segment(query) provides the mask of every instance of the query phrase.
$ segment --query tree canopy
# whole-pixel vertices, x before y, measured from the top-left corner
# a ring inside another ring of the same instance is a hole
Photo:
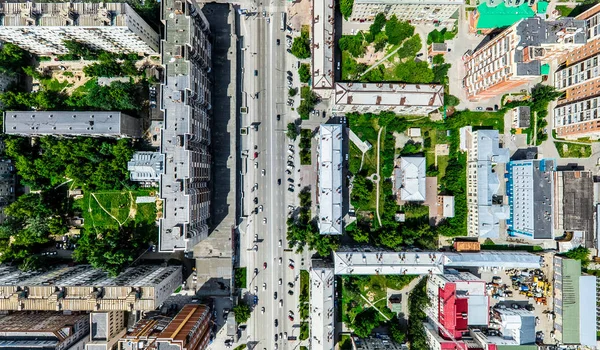
[[[10,137],[5,140],[6,147],[5,151],[8,156],[15,161],[15,166],[21,178],[22,183],[36,189],[48,189],[70,179],[74,180],[85,188],[94,190],[103,189],[120,189],[128,179],[127,163],[131,158],[134,152],[131,146],[130,140],[124,139],[119,140],[98,138],[89,138],[81,137],[69,139],[62,139],[49,136],[39,137],[37,144],[32,145],[27,138],[17,137]]]
[[[0,73],[13,76],[21,72],[21,68],[28,65],[29,53],[18,46],[10,43],[4,43],[0,52]]]
[[[243,301],[242,301],[232,308],[235,316],[235,321],[239,324],[243,324],[247,322],[250,317],[251,313],[251,310],[249,305]]]
[[[311,77],[310,66],[311,65],[307,64],[303,63],[304,64],[301,64],[298,70],[299,78],[302,83],[308,83]]]
[[[428,63],[424,61],[419,61],[409,60],[401,64],[396,67],[395,73],[399,81],[407,83],[421,83],[423,84],[432,82],[434,78],[434,73],[429,67]]]
[[[345,20],[348,20],[352,13],[353,6],[354,0],[340,0],[339,5],[340,3],[340,11]]]
[[[415,56],[421,50],[422,46],[420,35],[416,34],[407,40],[405,40],[400,48],[397,52],[401,60],[402,59]]]
[[[570,259],[576,260],[580,260],[583,268],[587,267],[590,261],[590,253],[589,249],[582,246],[581,246],[574,248],[565,253],[564,252],[564,256]]]
[[[310,41],[309,32],[308,28],[303,27],[301,31],[301,36],[294,38],[291,49],[291,53],[298,58],[301,59],[309,58],[311,54],[310,45]]]
[[[362,311],[357,315],[352,323],[353,332],[357,336],[361,338],[367,338],[371,333],[373,329],[380,325],[380,314],[376,309],[371,307]]]
[[[375,18],[369,29],[370,33],[374,36],[375,36],[381,32],[383,28],[386,24],[386,17],[384,13],[378,13]]]
[[[363,44],[363,38],[362,31],[354,35],[344,35],[339,39],[338,44],[339,48],[343,51],[348,51],[354,57],[361,57],[365,54],[366,50],[366,45]]]
[[[389,43],[393,45],[399,44],[407,38],[413,36],[414,32],[414,27],[407,22],[403,21],[399,21],[394,14],[385,24],[385,34],[387,35]]]

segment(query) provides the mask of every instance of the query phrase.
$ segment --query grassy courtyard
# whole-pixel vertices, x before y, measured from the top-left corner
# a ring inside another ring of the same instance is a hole
[[[590,157],[592,152],[591,145],[587,144],[578,144],[566,142],[555,142],[554,144],[561,158],[586,158]]]
[[[148,190],[138,190],[136,191],[105,191],[89,192],[85,193],[82,199],[75,201],[74,205],[82,211],[86,227],[119,228],[132,220],[138,223],[150,224],[156,221],[157,215],[157,211],[155,202],[149,203],[135,203],[136,197],[154,195],[156,191]]]

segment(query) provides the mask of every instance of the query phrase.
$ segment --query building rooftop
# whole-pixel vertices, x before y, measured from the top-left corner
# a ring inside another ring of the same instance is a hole
[[[530,107],[528,106],[520,106],[515,108],[516,118],[517,122],[517,126],[520,128],[528,128],[530,125],[531,118],[530,117]]]
[[[398,3],[398,0],[355,0],[355,3],[360,4],[386,4],[393,5]],[[464,4],[463,0],[427,0],[427,4],[433,4],[431,5],[440,4]],[[422,2],[418,0],[408,0],[403,2],[407,4],[422,4]]]
[[[425,157],[400,157],[400,166],[397,170],[395,176],[396,186],[400,193],[400,199],[404,201],[425,201],[426,195],[426,184],[425,180],[426,174],[426,161]]]
[[[545,45],[568,44],[577,44],[582,45],[587,42],[586,33],[586,22],[582,20],[566,17],[553,21],[548,21],[536,16],[524,19],[516,25],[516,34],[519,38],[519,42],[517,48],[514,52],[514,61],[517,66],[516,75],[521,76],[536,76],[541,75],[541,60],[545,58],[546,52],[550,48],[544,48]]]
[[[133,181],[159,181],[161,176],[164,172],[165,155],[158,152],[135,152],[131,160],[127,164],[127,169],[130,173],[130,179]]]
[[[530,253],[493,251],[460,253],[440,252],[348,252],[339,251],[334,253],[334,266],[336,275],[352,274],[357,275],[371,275],[378,274],[387,275],[416,274],[420,275],[433,274],[443,274],[445,268],[481,268],[485,269],[498,268],[539,268],[541,265],[539,256]]]
[[[515,345],[519,345],[534,344],[536,339],[535,326],[535,315],[530,311],[523,309],[502,309],[496,308],[493,313],[495,321],[499,324],[502,335],[503,341],[510,339],[514,340]],[[490,342],[493,342],[495,337],[490,337]]]
[[[352,83],[335,83],[335,103],[338,105],[370,105],[393,106],[420,106],[443,107],[444,93],[443,85],[427,84],[409,84],[387,83]]]
[[[108,340],[108,331],[107,326],[108,324],[109,314],[104,312],[94,312],[90,314],[91,332],[90,336],[91,340]]]
[[[87,135],[126,136],[137,137],[141,136],[141,128],[137,119],[117,111],[111,111],[107,112],[101,111],[7,111],[4,115],[4,130],[7,134],[30,135]],[[131,129],[126,123],[131,122]]]
[[[314,89],[318,89],[322,88],[329,89],[333,88],[335,68],[334,67],[334,26],[335,8],[333,0],[325,0],[312,3],[313,26],[312,27],[313,32],[312,49],[312,65],[311,67],[313,72],[312,83]]]
[[[527,5],[526,1],[519,6],[511,7],[506,6],[505,2],[501,0],[489,0],[477,6],[477,11],[480,16],[477,22],[476,29],[491,29],[508,27],[523,19],[535,16],[534,11]]]
[[[566,231],[585,231],[585,243],[586,247],[592,247],[594,239],[593,229],[594,221],[594,204],[593,177],[591,171],[560,171],[561,187],[562,193],[557,194],[562,196],[561,200],[557,205],[561,205],[563,223],[562,228]]]
[[[343,182],[343,157],[342,153],[343,125],[333,125],[321,124],[319,131],[319,190],[318,194],[319,204],[319,226],[321,234],[342,234]]]
[[[311,349],[316,350],[322,349],[327,350],[333,349],[335,344],[334,335],[335,320],[334,313],[334,272],[333,268],[321,267],[313,267],[310,271],[310,326],[312,330],[312,336],[310,340],[311,345]]]
[[[553,160],[522,160],[508,162],[506,175],[507,180],[506,191],[508,198],[510,210],[510,217],[507,222],[509,235],[519,236],[532,239],[553,239],[553,189],[553,173],[555,169]]]
[[[18,2],[14,3],[3,2],[0,6],[0,12],[3,16],[0,25],[5,26],[18,26],[22,27],[33,26],[53,26],[57,27],[64,26],[99,27],[112,26],[126,26],[127,22],[127,15],[134,11],[127,3],[75,3],[73,2],[55,3]]]

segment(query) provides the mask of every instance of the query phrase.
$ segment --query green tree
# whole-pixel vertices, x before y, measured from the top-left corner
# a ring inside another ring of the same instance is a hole
[[[386,23],[385,28],[385,33],[388,38],[388,42],[393,45],[399,44],[407,38],[413,36],[414,32],[414,27],[407,22],[403,21],[399,21],[394,14]]]
[[[353,6],[354,0],[340,0],[339,5],[340,3],[340,11],[345,20],[349,20],[347,19],[351,17]]]
[[[28,60],[30,59],[28,52],[22,49],[18,46],[10,43],[4,43],[0,52],[0,73],[7,75],[14,76],[20,73],[21,69],[25,67],[29,64]]]
[[[374,36],[378,35],[386,24],[386,17],[384,13],[378,13],[375,18],[369,29],[369,30],[373,36]]]
[[[298,70],[299,78],[302,83],[308,83],[311,77],[310,69],[310,65],[308,64],[302,63],[304,64],[301,64]]]
[[[459,103],[460,105],[460,100],[455,96],[452,95],[448,93],[447,93],[445,94],[444,95],[444,105],[447,106],[457,106]]]
[[[371,333],[373,329],[380,325],[380,316],[377,310],[373,308],[369,308],[362,311],[357,315],[352,323],[352,327],[355,335],[361,338],[367,338]]]
[[[589,257],[590,253],[589,249],[582,246],[581,246],[574,248],[565,253],[564,252],[564,256],[570,259],[576,260],[580,260],[583,268],[587,267],[590,261]]]
[[[291,49],[291,53],[298,58],[301,59],[309,58],[311,54],[310,47],[310,42],[309,33],[308,29],[302,28],[301,33],[299,37],[294,38]]]
[[[236,323],[241,324],[245,324],[248,320],[250,318],[251,312],[250,306],[246,303],[242,301],[235,306],[234,306],[232,311],[233,311],[235,315],[235,319]]]
[[[288,93],[290,97],[294,97],[298,93],[298,89],[296,88],[289,88]]]
[[[444,55],[440,54],[436,55],[435,55],[432,60],[433,64],[437,65],[438,64],[443,64],[445,62]]]
[[[425,61],[421,61],[417,62],[413,60],[409,60],[401,64],[397,65],[395,72],[396,76],[399,81],[407,83],[422,84],[431,83],[434,78],[434,74]]]
[[[296,123],[289,123],[288,122],[286,136],[295,141],[298,135],[298,129]]]
[[[406,335],[406,331],[401,325],[397,315],[393,315],[395,316],[388,322],[388,328],[390,336],[394,342],[398,343],[399,344],[403,344],[405,341]]]
[[[354,177],[352,184],[351,196],[350,197],[351,201],[354,206],[359,208],[368,206],[373,188],[373,182],[366,178],[365,174],[359,174]]]
[[[382,32],[380,36],[379,34],[375,39],[374,44],[374,50],[377,52],[381,51],[386,47],[388,40],[388,39]]]
[[[405,41],[397,52],[401,60],[402,59],[410,57],[414,57],[420,51],[422,47],[420,36],[417,34]]]
[[[366,47],[363,43],[363,39],[361,31],[355,35],[344,35],[339,39],[338,44],[339,48],[343,51],[348,51],[354,57],[362,57],[366,51]]]

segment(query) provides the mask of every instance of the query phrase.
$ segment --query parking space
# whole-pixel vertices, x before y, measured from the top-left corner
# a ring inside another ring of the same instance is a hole
[[[512,309],[515,313],[532,314],[535,318],[535,330],[536,336],[543,340],[546,345],[556,342],[552,339],[553,333],[553,318],[552,309],[553,298],[552,289],[553,275],[551,253],[544,255],[544,263],[541,269],[527,269],[521,270],[515,269],[492,271],[484,271],[480,273],[481,277],[486,283],[486,289],[490,299],[490,328],[489,335],[498,335],[501,328],[501,319],[497,310],[504,309]]]

